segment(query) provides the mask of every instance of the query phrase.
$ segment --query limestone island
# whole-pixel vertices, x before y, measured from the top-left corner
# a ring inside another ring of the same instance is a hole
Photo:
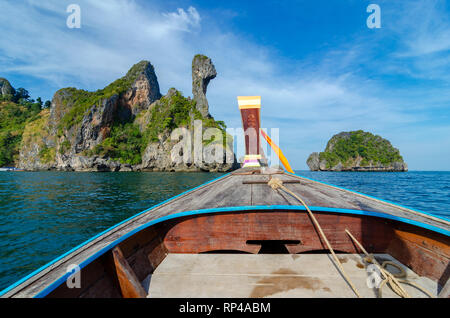
[[[328,142],[325,151],[320,153],[315,152],[311,154],[307,160],[307,163],[311,171],[386,171],[399,172],[408,171],[408,167],[398,149],[394,148],[389,141],[377,135],[359,130],[358,131],[342,132],[332,137]]]
[[[178,141],[171,140],[171,132],[177,128],[194,129],[194,121],[201,121],[203,129],[216,128],[225,133],[226,127],[224,121],[216,121],[210,114],[206,94],[208,83],[218,75],[211,59],[203,55],[196,55],[192,62],[192,88],[193,98],[187,97],[172,87],[165,96],[161,94],[154,67],[149,61],[142,61],[134,65],[124,77],[118,79],[104,88],[92,92],[71,87],[58,90],[54,95],[52,100],[43,104],[40,98],[32,101],[26,89],[14,89],[6,79],[0,77],[0,167],[16,167],[27,171],[46,170],[79,171],[213,171],[225,172],[235,168],[236,161],[229,163],[224,159],[223,163],[206,159],[215,154],[218,142],[210,141],[203,144],[202,155],[205,160],[198,162],[185,162],[181,160],[172,160],[171,152]],[[227,136],[226,140],[219,147],[224,158],[233,156],[232,151],[233,140]]]

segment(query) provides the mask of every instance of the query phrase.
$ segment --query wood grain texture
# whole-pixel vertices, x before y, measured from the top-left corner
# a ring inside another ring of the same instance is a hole
[[[114,276],[108,272],[108,263],[109,261],[107,256],[102,256],[90,264],[87,268],[82,270],[80,274],[81,284],[81,288],[68,288],[67,283],[62,284],[47,297],[52,298],[98,298],[102,297],[107,298],[118,298],[122,297],[119,290],[115,285]]]
[[[257,254],[261,247],[246,243],[250,241],[294,241],[299,240],[301,244],[287,247],[290,253],[294,254],[311,251],[326,250],[325,246],[307,214],[287,211],[274,212],[261,211],[204,215],[195,217],[189,217],[173,221],[164,241],[169,253],[197,253],[226,250],[242,251]],[[316,216],[330,242],[337,251],[352,253],[356,252],[351,240],[345,233],[346,228],[360,234],[371,248],[372,252],[379,252],[385,250],[392,238],[393,231],[385,222],[375,218],[368,219],[360,216],[347,216],[334,214],[318,213]]]
[[[116,247],[112,251],[116,268],[118,280],[120,285],[121,291],[123,298],[144,298],[148,295],[143,288],[139,280],[123,255],[120,248]]]
[[[232,213],[204,215],[179,219],[172,221],[164,241],[169,253],[199,253],[219,251],[237,251],[257,254],[262,247],[248,242],[250,241],[300,241],[300,244],[285,245],[287,251],[292,254],[326,250],[325,245],[307,214],[289,211],[270,212],[262,211],[254,211],[242,213]],[[389,221],[373,217],[322,212],[315,215],[330,243],[335,251],[347,253],[356,253],[360,252],[345,231],[347,228],[370,253],[389,253],[418,274],[438,282],[440,286],[444,286],[448,281],[450,273],[450,240],[447,236],[427,230],[393,221]]]
[[[431,234],[426,230],[407,225],[399,224],[394,228],[394,237],[386,251],[389,253],[395,254],[397,259],[410,268],[419,268],[421,275],[425,276],[437,281],[440,286],[444,286],[450,278],[450,239],[443,235],[437,234]]]
[[[260,108],[249,108],[240,110],[244,129],[246,155],[259,155],[260,145],[260,133],[259,135],[260,127]]]

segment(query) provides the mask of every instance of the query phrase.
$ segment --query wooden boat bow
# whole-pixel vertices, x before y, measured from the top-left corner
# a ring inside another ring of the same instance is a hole
[[[357,253],[355,246],[345,232],[347,227],[371,253],[389,253],[419,274],[437,281],[442,288],[447,283],[450,273],[450,226],[448,220],[443,219],[359,193],[274,169],[266,168],[244,168],[223,176],[159,204],[103,232],[26,277],[3,292],[3,297],[119,297],[124,295],[117,286],[117,269],[114,265],[113,249],[119,247],[140,282],[153,271],[169,253],[198,253],[228,251],[258,253],[267,248],[266,244],[277,244],[291,254],[325,250],[323,244],[303,208],[294,198],[279,191],[273,191],[267,184],[269,178],[276,176],[292,191],[302,197],[317,217],[335,250],[347,253]],[[80,290],[68,289],[65,282],[69,275],[66,270],[70,264],[77,264],[82,270],[83,285],[92,287]],[[116,250],[116,263],[120,260]]]

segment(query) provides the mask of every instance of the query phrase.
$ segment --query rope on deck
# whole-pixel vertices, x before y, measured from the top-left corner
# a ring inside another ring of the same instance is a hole
[[[373,255],[369,254],[364,248],[360,242],[352,235],[348,229],[345,229],[346,232],[359,248],[363,251],[366,256],[365,261],[369,263],[373,263],[377,267],[384,278],[378,288],[379,297],[382,297],[382,287],[387,284],[388,284],[395,293],[404,298],[412,298],[400,284],[401,283],[408,284],[413,286],[420,290],[424,293],[431,298],[435,298],[431,293],[421,286],[417,284],[407,280],[399,280],[396,278],[401,278],[406,276],[406,273],[402,267],[395,263],[390,261],[386,261],[380,265]],[[391,265],[401,270],[400,274],[392,274],[386,269],[387,265]]]
[[[406,280],[396,278],[402,278],[406,276],[404,269],[397,264],[389,261],[385,261],[380,265],[373,255],[369,254],[355,237],[346,229],[346,232],[359,247],[363,251],[366,256],[365,260],[369,263],[372,263],[377,266],[380,272],[384,277],[378,289],[379,297],[382,297],[382,287],[387,284],[395,293],[404,298],[412,298],[400,284],[401,283],[413,286],[421,291],[431,298],[435,298],[431,293],[421,286],[413,282]],[[358,291],[346,273],[341,263],[335,253],[321,227],[317,220],[305,202],[293,192],[285,187],[280,179],[276,178],[271,178],[267,184],[274,190],[282,189],[283,190],[298,200],[306,209],[331,253],[336,265],[340,270],[342,275],[355,293],[359,298],[361,297]],[[387,265],[392,265],[400,270],[400,274],[392,274],[386,269]]]
[[[414,215],[422,217],[422,218],[442,224],[446,226],[450,226],[450,221],[442,218],[416,211],[406,207],[400,206],[394,203],[392,203],[373,197],[368,196],[364,194],[348,190],[335,186],[318,181],[309,179],[307,181],[314,183],[331,188],[347,193],[350,193],[357,196],[362,197],[366,199],[382,203],[382,204],[391,206],[395,208],[400,209]],[[307,180],[302,177],[296,176],[301,179]]]
[[[336,255],[327,238],[320,225],[315,217],[305,202],[298,196],[293,192],[286,188],[281,180],[277,178],[271,178],[268,183],[271,188],[276,191],[279,189],[283,190],[294,197],[300,202],[301,202],[308,212],[313,222],[317,228],[321,236],[328,248],[332,255],[336,265],[339,269],[344,278],[350,286],[359,299],[361,298],[360,294],[346,273],[341,263]]]

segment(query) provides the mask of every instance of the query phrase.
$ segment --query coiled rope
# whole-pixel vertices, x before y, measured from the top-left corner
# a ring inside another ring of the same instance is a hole
[[[346,232],[359,248],[363,251],[366,256],[364,260],[368,263],[372,263],[378,268],[380,272],[384,277],[378,288],[379,297],[382,297],[382,287],[387,284],[395,293],[404,298],[412,298],[403,288],[400,283],[408,284],[415,287],[420,290],[424,293],[431,298],[436,298],[431,293],[421,286],[417,284],[407,280],[400,280],[396,279],[406,277],[406,272],[402,267],[395,263],[390,261],[386,261],[381,264],[377,261],[373,255],[368,253],[364,248],[360,242],[352,235],[348,229],[345,229]],[[389,265],[393,266],[400,270],[400,273],[396,274],[392,274],[386,269],[388,264]]]
[[[271,178],[268,183],[271,188],[276,191],[279,189],[283,190],[294,197],[300,202],[301,202],[308,212],[312,220],[319,232],[323,240],[327,246],[332,255],[336,265],[340,269],[341,273],[359,299],[361,297],[358,291],[346,273],[341,263],[336,255],[327,238],[320,225],[315,217],[305,202],[298,196],[293,192],[286,188],[281,180],[277,178]]]

